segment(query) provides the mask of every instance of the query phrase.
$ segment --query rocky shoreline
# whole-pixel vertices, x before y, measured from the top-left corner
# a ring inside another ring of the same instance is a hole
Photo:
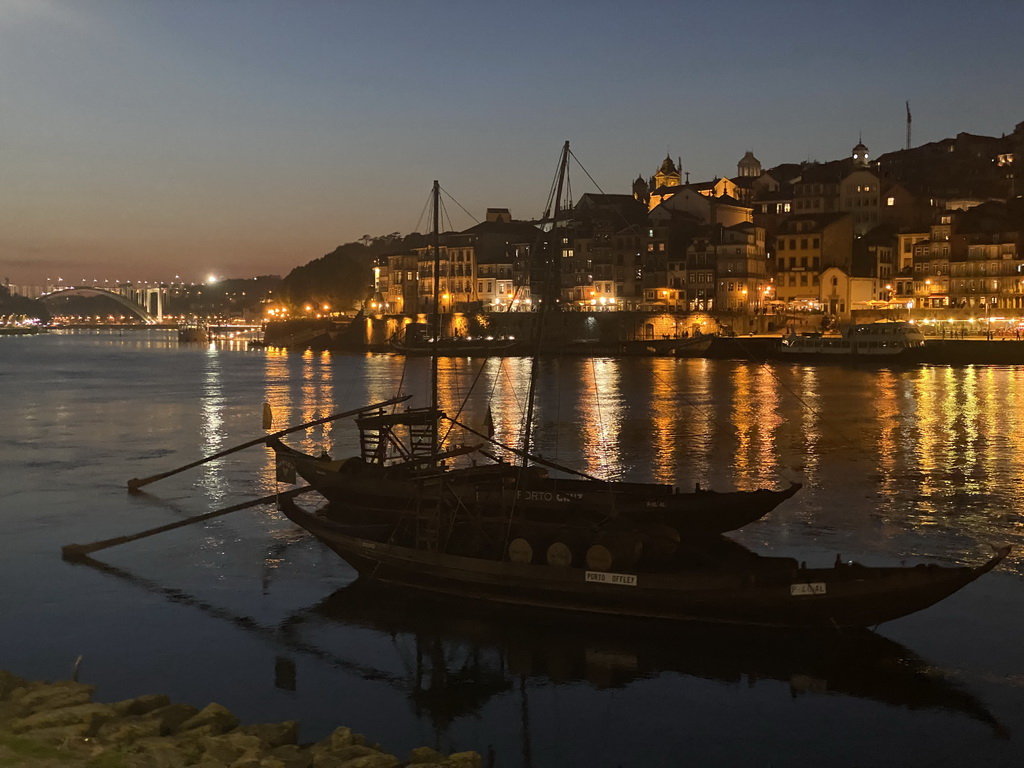
[[[167,696],[151,694],[113,703],[93,702],[94,687],[74,681],[30,682],[0,669],[0,766],[110,768],[183,768],[188,765],[209,768],[394,768],[417,765],[439,768],[482,768],[481,756],[475,752],[462,752],[445,756],[428,747],[415,748],[404,762],[346,727],[338,727],[329,737],[313,744],[299,744],[297,721],[244,726],[228,709],[214,702],[201,709],[187,704],[172,703]]]

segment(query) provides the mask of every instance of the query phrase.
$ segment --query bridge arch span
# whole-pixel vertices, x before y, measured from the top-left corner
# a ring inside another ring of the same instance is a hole
[[[69,287],[58,289],[46,294],[41,295],[40,299],[45,302],[60,297],[73,295],[87,297],[93,297],[100,296],[112,299],[117,303],[137,316],[147,324],[154,324],[158,322],[157,318],[137,303],[117,293],[99,287]]]

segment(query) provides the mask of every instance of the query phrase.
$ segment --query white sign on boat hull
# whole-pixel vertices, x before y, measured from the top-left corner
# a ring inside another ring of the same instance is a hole
[[[818,595],[827,594],[826,583],[822,582],[791,584],[791,596]]]
[[[586,571],[585,573],[587,582],[595,583],[612,584],[628,586],[637,586],[637,576],[634,574],[623,574],[595,571]]]

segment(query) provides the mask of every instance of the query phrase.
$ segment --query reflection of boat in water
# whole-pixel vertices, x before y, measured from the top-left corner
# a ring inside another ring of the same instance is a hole
[[[335,592],[307,613],[298,613],[282,626],[284,637],[302,638],[306,629],[328,621],[366,628],[415,645],[417,656],[433,664],[451,662],[445,670],[418,669],[410,694],[419,705],[430,704],[436,722],[447,723],[459,716],[474,714],[489,698],[512,688],[516,677],[569,686],[582,681],[598,689],[622,687],[669,672],[727,684],[768,680],[788,683],[792,695],[842,695],[914,710],[931,709],[958,712],[990,725],[997,735],[1005,735],[1005,729],[975,696],[951,681],[904,646],[869,631],[818,634],[691,626],[679,631],[660,625],[655,633],[647,625],[602,619],[572,620],[526,611],[481,611],[479,606],[449,601],[440,612],[411,597],[382,591],[371,582],[360,580]]]
[[[925,339],[919,328],[914,324],[902,321],[877,321],[879,322],[851,325],[840,335],[798,335],[793,331],[783,337],[779,347],[780,359],[803,359],[820,361],[835,360],[917,361],[925,348]]]

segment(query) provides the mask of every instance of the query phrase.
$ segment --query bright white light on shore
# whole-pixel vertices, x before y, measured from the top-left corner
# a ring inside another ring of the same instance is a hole
[[[212,285],[218,282],[217,276],[210,274],[205,281],[207,285]]]

